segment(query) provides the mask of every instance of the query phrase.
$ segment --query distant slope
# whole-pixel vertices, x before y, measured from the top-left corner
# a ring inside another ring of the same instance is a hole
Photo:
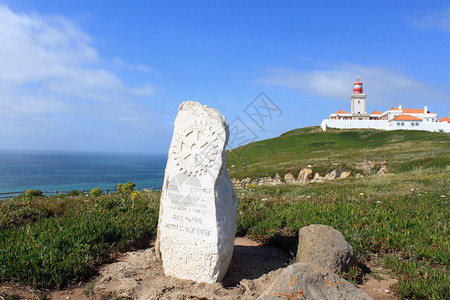
[[[332,169],[349,170],[356,172],[363,171],[359,163],[367,160],[380,162],[385,160],[389,170],[393,172],[398,172],[416,167],[429,167],[433,166],[444,168],[450,165],[450,134],[435,132],[401,130],[391,131],[365,130],[330,130],[326,132],[322,132],[319,127],[308,127],[293,130],[285,133],[278,137],[248,144],[227,152],[228,161],[227,165],[231,177],[242,178],[248,176],[252,177],[271,176],[278,172],[282,175],[288,172],[293,172],[296,177],[300,169],[310,165],[317,171],[321,172],[328,171]]]

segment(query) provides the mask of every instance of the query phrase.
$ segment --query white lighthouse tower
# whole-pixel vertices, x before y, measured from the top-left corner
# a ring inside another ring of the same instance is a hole
[[[366,111],[366,94],[363,93],[363,89],[362,85],[363,85],[358,78],[356,82],[354,84],[353,93],[350,98],[351,100],[351,109],[352,119],[361,120],[365,120],[369,119],[369,116]]]

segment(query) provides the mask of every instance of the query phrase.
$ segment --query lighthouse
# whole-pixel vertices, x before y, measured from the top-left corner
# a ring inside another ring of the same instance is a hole
[[[354,84],[353,93],[350,98],[351,100],[351,109],[352,119],[361,120],[365,120],[369,119],[369,116],[366,111],[366,94],[363,93],[363,84],[358,78],[356,82]]]

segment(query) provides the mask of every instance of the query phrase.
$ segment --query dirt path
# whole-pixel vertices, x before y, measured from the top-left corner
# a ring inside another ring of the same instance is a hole
[[[253,241],[238,237],[235,242],[235,247],[232,261],[227,274],[222,283],[209,284],[177,279],[165,276],[160,262],[155,255],[153,247],[143,250],[125,253],[116,262],[100,267],[100,275],[90,283],[77,287],[73,287],[60,291],[49,292],[47,299],[70,300],[93,299],[98,300],[124,297],[137,299],[256,299],[281,272],[283,268],[289,263],[289,255],[275,248],[264,247]],[[374,272],[366,283],[359,287],[376,300],[385,299],[397,299],[392,292],[385,292],[394,281],[381,268],[378,272]],[[27,287],[4,284],[0,286],[0,300],[2,295],[17,295],[17,299],[39,299],[40,292],[34,292]],[[382,277],[388,279],[379,281]]]

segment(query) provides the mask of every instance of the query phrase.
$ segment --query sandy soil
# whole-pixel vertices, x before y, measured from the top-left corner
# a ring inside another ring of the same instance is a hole
[[[102,266],[99,271],[100,275],[90,283],[77,286],[72,286],[62,291],[34,291],[27,287],[4,283],[0,286],[0,299],[13,296],[19,299],[39,299],[39,295],[46,294],[48,299],[73,300],[90,299],[99,300],[124,297],[138,299],[255,299],[267,288],[289,262],[289,255],[275,248],[263,247],[253,241],[237,237],[232,261],[227,274],[222,283],[209,284],[177,279],[164,276],[161,263],[156,257],[153,247],[143,250],[125,253],[114,263]],[[364,285],[358,286],[376,300],[387,299],[397,299],[389,286],[397,282],[384,270],[374,266]]]

